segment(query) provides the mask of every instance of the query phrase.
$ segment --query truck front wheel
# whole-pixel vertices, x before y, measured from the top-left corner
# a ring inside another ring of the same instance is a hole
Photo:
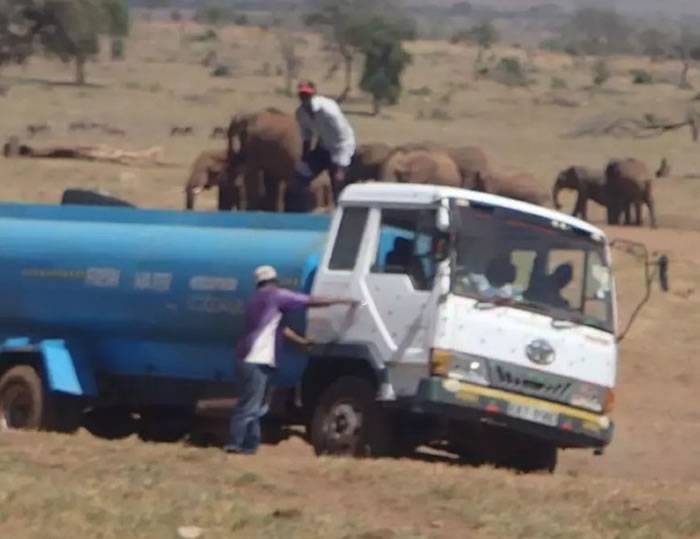
[[[13,430],[17,429],[34,430],[47,430],[68,433],[76,432],[80,425],[81,410],[79,401],[67,395],[52,394],[45,391],[41,378],[35,369],[27,365],[18,365],[7,370],[0,379],[0,430]]]
[[[388,455],[391,449],[391,428],[385,412],[376,401],[376,391],[370,382],[358,377],[344,377],[339,379],[323,391],[313,414],[311,425],[311,442],[317,455],[329,455],[358,457]]]

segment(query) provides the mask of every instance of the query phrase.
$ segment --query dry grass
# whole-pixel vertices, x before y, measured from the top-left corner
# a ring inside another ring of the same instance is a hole
[[[0,437],[0,537],[176,537],[178,526],[194,525],[206,529],[202,537],[323,537],[364,538],[473,537],[700,537],[698,442],[700,431],[696,389],[700,376],[697,351],[700,347],[700,219],[697,215],[700,182],[679,177],[700,170],[700,153],[686,132],[675,132],[656,139],[589,138],[569,141],[560,135],[598,115],[684,117],[693,94],[666,84],[633,86],[627,72],[634,67],[666,73],[678,71],[677,64],[648,65],[644,59],[611,58],[614,75],[604,92],[590,92],[590,64],[576,67],[568,57],[541,52],[535,56],[536,85],[512,90],[492,82],[470,80],[474,51],[431,41],[411,44],[416,59],[406,76],[406,89],[431,89],[411,95],[379,117],[351,116],[361,141],[400,143],[419,140],[483,146],[503,172],[530,171],[548,188],[560,168],[576,163],[602,167],[611,156],[637,156],[654,169],[663,155],[668,158],[677,177],[656,182],[660,229],[610,229],[611,233],[640,240],[671,257],[671,294],[656,294],[622,348],[617,392],[616,437],[604,458],[585,452],[564,452],[559,475],[552,477],[517,477],[508,473],[452,467],[443,463],[317,460],[301,442],[287,442],[252,459],[228,458],[216,450],[142,444],[138,442],[102,443],[84,434],[74,437],[22,434]],[[173,168],[135,168],[77,161],[0,159],[0,198],[7,200],[57,202],[66,186],[99,187],[146,207],[183,207],[182,187],[191,161],[202,149],[222,147],[224,142],[207,139],[213,125],[225,125],[232,113],[271,105],[292,111],[295,101],[280,95],[281,77],[259,75],[262,64],[281,65],[273,34],[253,29],[225,29],[218,44],[179,44],[177,26],[138,22],[126,62],[91,64],[88,74],[97,87],[79,88],[59,84],[72,74],[60,64],[35,60],[26,68],[3,68],[2,83],[13,87],[0,103],[3,116],[0,138],[23,133],[27,124],[49,121],[53,133],[36,137],[32,144],[107,142],[135,149],[161,145]],[[308,37],[303,76],[316,78],[330,94],[340,89],[341,80],[321,81],[326,66],[316,38]],[[641,293],[639,272],[616,256],[624,317]],[[67,133],[68,124],[79,119],[106,122],[129,131],[127,138]],[[210,46],[217,46],[221,62],[234,67],[233,78],[212,78],[200,63]],[[553,76],[565,80],[569,89],[554,92],[578,103],[577,108],[535,104],[550,93]],[[449,119],[415,121],[419,111],[441,107]],[[194,137],[168,138],[172,125],[194,125]],[[370,103],[352,100],[349,111],[369,111]],[[201,209],[214,208],[213,193],[201,196]],[[496,50],[497,58],[523,52]],[[595,208],[593,222],[600,222],[603,214]]]
[[[359,538],[393,539],[431,537],[566,538],[629,537],[689,537],[700,534],[700,510],[695,502],[700,490],[680,488],[672,483],[648,483],[643,486],[619,480],[583,478],[574,475],[518,477],[506,472],[462,468],[441,463],[391,461],[355,462],[350,460],[316,459],[303,453],[290,457],[265,451],[259,457],[228,457],[220,451],[148,444],[130,440],[110,443],[99,441],[84,433],[73,437],[43,434],[14,434],[0,439],[0,529],[5,537],[26,538],[40,537],[165,538],[177,537],[178,527],[191,526],[202,528],[202,537]]]

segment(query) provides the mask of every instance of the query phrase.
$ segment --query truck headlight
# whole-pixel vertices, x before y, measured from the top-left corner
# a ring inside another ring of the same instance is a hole
[[[443,350],[434,350],[432,355],[431,368],[432,374],[479,385],[486,386],[490,385],[490,381],[488,373],[488,364],[486,359],[475,356],[465,355]]]
[[[572,393],[569,401],[572,406],[583,408],[596,412],[605,413],[612,411],[614,400],[614,393],[611,389],[586,383],[578,383]]]

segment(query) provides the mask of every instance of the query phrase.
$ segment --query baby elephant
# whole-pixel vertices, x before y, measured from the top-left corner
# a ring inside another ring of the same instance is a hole
[[[624,212],[625,216],[625,224],[630,224],[630,204],[635,207],[635,224],[640,227],[643,223],[642,212],[642,205],[646,204],[649,211],[649,215],[652,228],[656,228],[655,208],[652,191],[652,181],[650,172],[644,163],[637,159],[627,158],[628,159],[614,160],[610,161],[605,171],[606,181],[606,193],[608,204],[608,224],[614,225],[619,224],[620,214]]]
[[[575,218],[579,216],[583,219],[587,219],[587,205],[589,198],[602,206],[607,207],[607,198],[604,171],[581,166],[571,166],[559,173],[553,187],[552,196],[554,205],[557,210],[561,210],[562,207],[559,201],[559,195],[562,190],[567,189],[575,190],[577,193],[577,199],[572,214]]]

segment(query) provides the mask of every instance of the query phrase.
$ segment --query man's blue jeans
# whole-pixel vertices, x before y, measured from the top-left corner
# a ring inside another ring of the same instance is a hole
[[[240,385],[240,395],[232,414],[230,422],[230,434],[229,443],[224,447],[227,451],[240,453],[251,454],[256,452],[260,444],[261,439],[260,420],[267,412],[266,397],[269,377],[272,371],[271,367],[241,362],[236,367],[235,374]]]

